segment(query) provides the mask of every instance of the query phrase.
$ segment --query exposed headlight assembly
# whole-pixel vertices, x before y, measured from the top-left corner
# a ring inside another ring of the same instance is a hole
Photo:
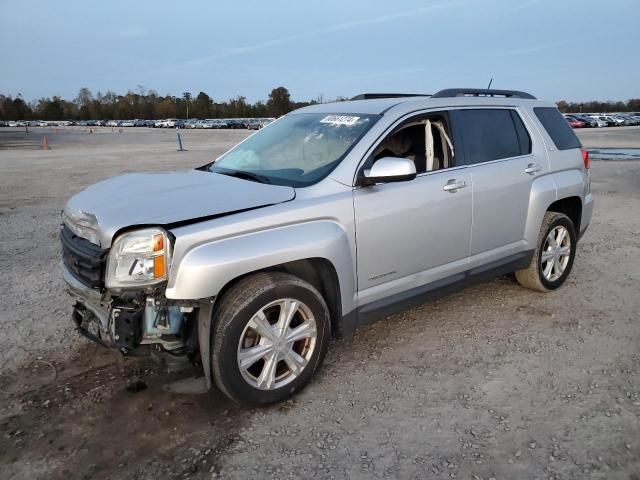
[[[112,245],[107,264],[107,271],[105,284],[107,288],[123,288],[141,286],[150,286],[166,281],[170,257],[170,246],[166,232],[158,228],[149,228],[140,230],[128,232],[118,236]]]

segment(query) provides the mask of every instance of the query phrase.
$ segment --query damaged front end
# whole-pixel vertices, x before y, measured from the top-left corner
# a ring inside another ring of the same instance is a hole
[[[177,370],[198,358],[197,321],[197,302],[179,301],[169,301],[164,295],[171,253],[171,244],[167,233],[161,229],[155,228],[134,231],[120,235],[109,250],[104,250],[95,244],[77,235],[65,224],[62,228],[61,235],[63,262],[62,269],[67,291],[75,301],[72,317],[79,333],[104,347],[117,350],[126,355],[151,355],[169,370]]]

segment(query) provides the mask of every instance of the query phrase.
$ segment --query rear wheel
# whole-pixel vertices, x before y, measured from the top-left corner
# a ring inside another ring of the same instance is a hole
[[[523,286],[538,291],[545,292],[556,289],[562,285],[571,271],[575,255],[575,250],[577,241],[574,224],[566,215],[556,212],[546,212],[542,223],[537,245],[531,264],[525,269],[515,272],[516,279]]]
[[[321,364],[329,342],[330,330],[329,311],[323,298],[315,288],[306,282],[289,274],[278,272],[267,272],[252,275],[241,280],[224,294],[214,314],[212,332],[212,371],[214,380],[219,389],[237,403],[249,406],[265,405],[283,400],[302,388],[308,383]]]

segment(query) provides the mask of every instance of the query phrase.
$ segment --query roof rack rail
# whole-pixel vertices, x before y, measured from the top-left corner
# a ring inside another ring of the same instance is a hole
[[[527,99],[537,99],[532,95],[525,92],[513,90],[480,89],[472,88],[453,88],[442,90],[433,95],[432,98],[441,98],[456,97],[471,96],[516,98]]]
[[[361,100],[378,99],[393,98],[410,97],[427,96],[431,96],[428,94],[406,93],[365,93],[354,96],[349,100]]]

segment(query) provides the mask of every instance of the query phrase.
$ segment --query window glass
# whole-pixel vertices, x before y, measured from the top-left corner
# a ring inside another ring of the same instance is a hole
[[[525,127],[519,114],[514,110],[510,110],[511,114],[518,137],[519,142],[520,146],[520,154],[525,155],[530,154],[532,150],[531,139]]]
[[[438,112],[411,118],[398,127],[381,142],[376,147],[372,155],[365,164],[365,169],[370,168],[375,161],[383,157],[401,157],[413,160],[418,174],[429,171],[440,170],[453,167],[455,164],[453,140],[449,128],[448,116],[446,112]]]
[[[260,130],[222,156],[208,167],[210,171],[245,178],[249,176],[255,179],[279,185],[302,187],[313,184],[325,177],[334,169],[363,135],[378,119],[379,115],[310,113],[290,114]]]
[[[581,144],[573,131],[564,118],[556,108],[550,107],[534,107],[534,112],[553,141],[558,150],[565,150],[575,148],[581,148]]]
[[[468,110],[457,110],[456,116],[461,125],[467,164],[474,164],[517,156],[530,152],[530,140],[523,125],[520,125],[524,131],[526,137],[520,138],[516,126],[510,110],[506,109],[470,109]],[[523,144],[521,149],[521,141]]]

